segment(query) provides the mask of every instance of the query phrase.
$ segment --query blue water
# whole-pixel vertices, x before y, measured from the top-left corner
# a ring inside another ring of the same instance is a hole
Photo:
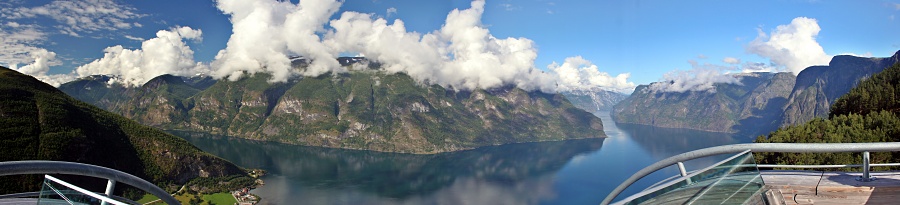
[[[264,198],[261,204],[598,204],[610,191],[635,172],[652,163],[670,156],[691,150],[720,145],[750,142],[754,137],[676,129],[670,129],[614,123],[607,113],[596,113],[603,121],[608,138],[520,144],[488,147],[467,151],[429,155],[398,154],[299,146],[246,140],[193,133],[176,133],[204,150],[245,167],[266,169],[270,174],[262,178],[267,184],[251,192]],[[669,167],[646,177],[625,191],[619,198],[635,193],[661,180],[678,174],[677,168]],[[727,155],[686,162],[687,169],[699,169],[727,157]]]

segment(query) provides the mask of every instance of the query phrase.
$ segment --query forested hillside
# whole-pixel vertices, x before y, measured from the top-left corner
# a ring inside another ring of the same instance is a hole
[[[201,178],[205,181],[221,181],[213,183],[213,187],[196,187],[200,189],[219,191],[227,191],[224,185],[241,186],[252,185],[253,180],[249,178],[244,170],[227,161],[204,152],[182,139],[98,108],[70,97],[57,89],[30,76],[22,74],[4,67],[0,67],[0,127],[0,161],[39,160],[69,161],[90,164],[121,170],[155,183],[163,188],[174,190],[182,185]],[[42,176],[11,176],[0,178],[0,192],[11,193],[40,190]],[[102,190],[105,185],[105,179],[81,185],[92,190]]]
[[[860,82],[858,86],[836,100],[830,111],[828,119],[818,118],[801,125],[784,127],[766,136],[759,136],[755,142],[764,143],[846,143],[869,142],[895,142],[900,141],[900,100],[900,64],[896,64],[865,80]],[[787,153],[755,153],[760,164],[856,164],[860,162],[859,153],[809,153],[805,154]],[[872,153],[872,163],[895,162],[900,158],[900,153]],[[882,166],[873,169],[887,169]]]

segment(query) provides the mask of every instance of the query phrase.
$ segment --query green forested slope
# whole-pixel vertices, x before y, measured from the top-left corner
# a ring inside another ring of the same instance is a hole
[[[837,99],[846,94],[865,79],[882,71],[900,61],[900,50],[892,56],[884,58],[871,58],[843,55],[834,56],[827,66],[812,66],[802,71],[797,77],[796,83],[787,104],[784,109],[784,114],[782,120],[782,125],[798,125],[816,118],[829,116],[831,106],[838,101]]]
[[[837,99],[831,109],[828,119],[818,118],[802,125],[784,127],[766,136],[761,136],[755,141],[762,143],[778,143],[782,142],[799,143],[839,143],[862,142],[895,142],[900,141],[900,104],[900,64],[896,64],[859,83],[859,85]],[[807,154],[785,153],[755,153],[759,163],[768,164],[855,164],[860,163],[859,153],[823,153]],[[872,153],[872,163],[893,162],[900,158],[900,153]],[[880,167],[874,169],[888,169]]]
[[[155,183],[164,188],[175,188],[197,178],[215,179],[238,176],[243,178],[247,174],[240,168],[229,162],[201,151],[183,139],[149,127],[74,99],[53,87],[34,78],[0,66],[0,161],[35,160],[45,160],[68,161],[92,164],[124,171]],[[0,178],[0,191],[7,192],[39,191],[41,176],[13,176]],[[89,183],[88,188],[97,185]],[[206,187],[213,190],[217,187]]]

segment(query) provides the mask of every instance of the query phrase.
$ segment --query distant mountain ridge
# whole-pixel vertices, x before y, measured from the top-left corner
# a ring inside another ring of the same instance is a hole
[[[592,113],[600,111],[611,111],[614,105],[628,97],[628,95],[612,91],[597,89],[593,89],[591,90],[577,90],[560,92],[574,105],[584,110]]]
[[[616,122],[648,125],[669,128],[682,128],[716,132],[756,134],[764,134],[783,126],[803,123],[817,117],[826,117],[831,106],[836,98],[846,93],[860,81],[887,68],[897,62],[900,55],[900,50],[891,57],[885,58],[868,58],[843,55],[835,56],[828,66],[813,66],[804,70],[796,77],[788,73],[780,73],[769,76],[762,74],[741,77],[741,84],[715,84],[716,92],[654,92],[649,90],[647,85],[640,85],[632,95],[614,107],[613,118]]]
[[[605,137],[600,119],[574,106],[560,94],[549,94],[510,87],[464,91],[449,90],[437,85],[421,85],[405,74],[388,74],[375,70],[356,70],[349,73],[302,78],[280,83],[268,83],[269,75],[260,73],[234,81],[221,80],[204,89],[174,80],[175,76],[160,76],[137,88],[128,88],[96,82],[102,78],[90,78],[63,84],[60,89],[77,98],[87,101],[145,124],[165,129],[195,131],[253,139],[303,145],[409,153],[435,153],[470,149],[482,146],[535,141],[551,141],[567,139]],[[92,88],[100,84],[107,88]]]
[[[715,132],[739,132],[770,128],[777,128],[778,124],[767,119],[780,117],[780,110],[786,101],[794,82],[792,73],[751,73],[749,74],[739,74],[741,84],[714,84],[716,92],[700,91],[674,92],[659,92],[651,90],[648,85],[638,86],[633,94],[615,106],[612,117],[616,122],[647,125],[668,128],[683,128]]]
[[[244,170],[225,160],[201,151],[183,139],[135,122],[75,99],[55,88],[32,77],[4,67],[0,67],[0,122],[0,161],[31,160],[49,160],[77,162],[98,165],[126,172],[157,184],[165,188],[176,188],[198,178],[210,178],[237,176],[247,178],[252,185],[253,180],[249,178]],[[0,188],[4,192],[15,192],[40,190],[40,179],[29,176],[11,176],[0,178]],[[105,180],[102,184],[90,183],[84,186],[93,190],[102,190]],[[119,194],[125,186],[120,186]],[[240,186],[236,181],[233,185]]]

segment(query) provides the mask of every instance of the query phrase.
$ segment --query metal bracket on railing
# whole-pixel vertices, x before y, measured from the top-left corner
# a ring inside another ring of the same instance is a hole
[[[862,166],[863,171],[863,175],[857,178],[856,180],[859,181],[864,182],[868,182],[876,180],[876,178],[870,176],[870,154],[867,150],[866,152],[863,152],[862,158],[863,164],[863,168]]]

